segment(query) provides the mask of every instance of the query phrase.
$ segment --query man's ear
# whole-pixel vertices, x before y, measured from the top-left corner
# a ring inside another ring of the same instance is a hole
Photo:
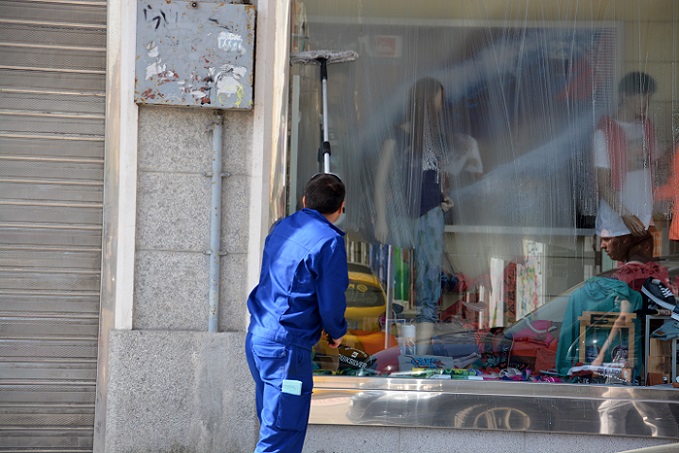
[[[306,198],[304,195],[302,198],[302,205],[305,209],[306,207]]]

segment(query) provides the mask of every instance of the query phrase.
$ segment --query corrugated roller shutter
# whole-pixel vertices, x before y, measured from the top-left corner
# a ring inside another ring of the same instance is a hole
[[[92,451],[93,438],[100,286],[104,147],[106,39],[106,0],[0,0],[0,451],[81,452]]]

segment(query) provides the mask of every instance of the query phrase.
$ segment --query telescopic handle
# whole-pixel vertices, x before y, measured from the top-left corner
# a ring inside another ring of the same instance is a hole
[[[330,155],[331,153],[329,140],[328,123],[327,86],[327,59],[323,58],[318,59],[321,68],[320,72],[321,76],[322,92],[322,104],[323,116],[322,120],[323,124],[323,143],[322,145],[324,161],[324,173],[330,173]]]

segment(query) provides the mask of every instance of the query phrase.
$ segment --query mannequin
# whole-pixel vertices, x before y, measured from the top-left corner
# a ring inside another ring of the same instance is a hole
[[[452,201],[445,193],[447,160],[443,124],[444,89],[439,80],[424,78],[417,81],[410,91],[406,111],[405,121],[396,126],[392,134],[384,143],[380,151],[380,159],[375,188],[375,237],[379,242],[390,243],[399,247],[414,248],[416,293],[416,351],[418,355],[430,353],[434,324],[438,319],[437,311],[441,288],[440,281],[442,261],[444,222],[443,212],[453,207]]]
[[[654,79],[645,73],[633,72],[624,76],[619,85],[620,104],[614,117],[603,117],[593,139],[593,153],[600,199],[596,220],[596,232],[601,237],[618,237],[628,235],[641,238],[648,234],[648,229],[652,221],[653,199],[653,169],[657,145],[653,125],[647,115],[649,99],[656,89]]]

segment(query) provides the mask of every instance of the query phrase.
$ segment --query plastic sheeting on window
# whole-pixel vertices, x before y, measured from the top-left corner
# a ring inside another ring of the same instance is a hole
[[[673,203],[672,168],[677,84],[674,69],[678,54],[679,6],[667,1],[564,1],[560,2],[498,1],[355,1],[329,2],[307,0],[294,26],[293,50],[356,50],[358,60],[328,65],[328,122],[332,149],[331,170],[347,183],[347,209],[339,225],[348,232],[349,258],[355,263],[349,295],[363,301],[381,283],[384,303],[354,306],[348,313],[355,349],[367,358],[361,369],[385,374],[437,369],[472,369],[480,376],[521,380],[579,380],[556,365],[557,347],[570,297],[565,291],[614,266],[622,258],[601,252],[598,235],[611,231],[602,216],[602,200],[614,211],[635,215],[651,232],[653,246],[645,251],[657,258],[675,249],[668,235]],[[290,163],[289,210],[295,210],[305,180],[322,170],[320,154],[322,119],[318,66],[291,66]],[[638,347],[626,383],[643,383],[648,376]],[[354,369],[340,353],[319,369]],[[623,112],[621,105],[635,102],[648,121]],[[622,341],[628,347],[647,334],[636,320],[635,339]],[[626,136],[625,157],[610,143]],[[614,197],[602,194],[602,167]],[[653,187],[665,185],[665,197],[652,200]],[[634,71],[641,74],[621,90],[621,80]],[[580,359],[579,331],[570,339]],[[568,317],[570,330],[582,324],[577,315]],[[630,92],[649,92],[649,96],[629,101]],[[515,340],[517,331],[527,333],[524,343]],[[375,365],[382,360],[390,369]]]

